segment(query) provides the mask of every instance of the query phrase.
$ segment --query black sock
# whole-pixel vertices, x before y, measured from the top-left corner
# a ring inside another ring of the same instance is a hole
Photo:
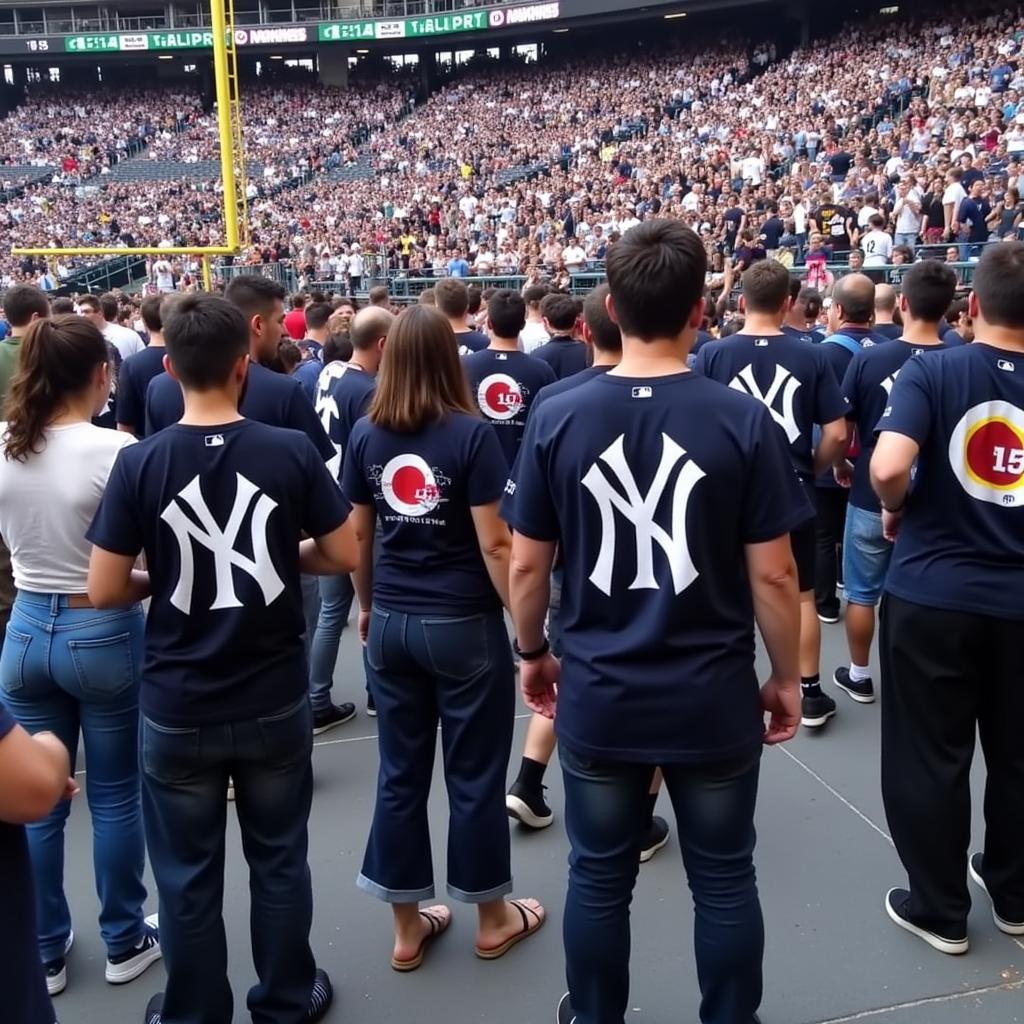
[[[539,792],[542,788],[543,780],[547,765],[523,756],[517,781],[524,785],[527,789]]]
[[[654,812],[659,793],[655,792],[648,795],[648,811],[647,815],[646,828],[650,829],[653,825]]]
[[[807,697],[819,696],[821,693],[819,673],[809,677],[801,677],[801,684],[802,696]]]

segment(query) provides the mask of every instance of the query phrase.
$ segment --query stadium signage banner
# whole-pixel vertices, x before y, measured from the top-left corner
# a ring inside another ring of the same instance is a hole
[[[64,37],[64,51],[72,53],[107,52],[156,51],[183,49],[212,49],[214,35],[208,30],[173,31],[121,34],[80,35]],[[310,41],[311,31],[306,25],[285,27],[237,29],[235,33],[235,43],[240,46],[273,45],[287,43],[303,43]]]

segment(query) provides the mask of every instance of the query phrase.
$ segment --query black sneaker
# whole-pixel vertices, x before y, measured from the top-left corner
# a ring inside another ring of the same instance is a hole
[[[875,700],[873,681],[869,678],[857,681],[852,680],[848,667],[842,666],[835,670],[833,677],[834,683],[843,690],[856,702],[863,704],[873,704]]]
[[[145,930],[143,938],[139,945],[115,957],[108,957],[105,970],[105,977],[108,983],[117,985],[131,982],[142,974],[148,967],[161,958],[162,954],[159,943],[158,915],[151,915],[145,919]]]
[[[61,993],[66,987],[67,982],[66,959],[72,948],[74,941],[74,933],[71,929],[64,945],[63,955],[50,961],[44,962],[43,966],[46,979],[48,993],[51,997]]]
[[[147,1004],[144,1016],[144,1024],[161,1024],[162,1016],[162,1004],[165,993],[161,992],[154,995]]]
[[[837,624],[840,620],[840,609],[838,605],[837,607],[817,607],[817,616],[822,623],[829,624]]]
[[[985,893],[991,901],[991,897],[982,873],[983,867],[983,853],[976,853],[969,859],[969,874],[971,878]],[[993,903],[992,908],[993,919],[998,929],[1007,935],[1020,936],[1024,935],[1024,921],[1017,923],[1008,921],[998,916]]]
[[[306,1021],[312,1024],[321,1020],[326,1014],[333,1000],[333,988],[330,978],[323,969],[316,968],[314,984],[306,1014]]]
[[[371,694],[367,693],[367,700],[366,711],[368,716],[373,718],[377,717],[377,712],[374,700]]]
[[[667,844],[670,834],[670,829],[666,820],[660,816],[654,815],[651,826],[647,829],[642,842],[640,857],[640,862],[645,863],[652,859],[657,852]]]
[[[900,888],[892,888],[887,894],[885,900],[885,910],[892,921],[900,927],[921,939],[937,951],[950,955],[962,955],[968,951],[969,945],[967,936],[945,936],[916,924],[910,919],[907,909],[910,898],[910,891]]]
[[[808,728],[820,728],[832,717],[838,712],[835,701],[825,693],[819,693],[812,695],[802,695],[802,711],[801,724]]]
[[[576,1020],[576,1016],[571,1006],[569,993],[567,992],[561,997],[556,1010],[556,1024],[575,1024]]]
[[[348,722],[356,717],[356,709],[353,703],[347,702],[339,705],[331,704],[328,710],[314,713],[313,735],[319,735]]]
[[[537,830],[549,827],[553,821],[553,813],[544,800],[543,787],[538,791],[530,790],[517,780],[510,789],[506,797],[506,807],[508,815],[528,828]]]

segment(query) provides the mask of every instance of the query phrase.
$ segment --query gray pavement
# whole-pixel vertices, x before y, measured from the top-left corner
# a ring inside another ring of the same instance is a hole
[[[971,951],[960,959],[942,956],[890,923],[881,906],[886,889],[906,882],[887,833],[879,786],[879,706],[857,706],[828,683],[841,711],[826,729],[765,753],[762,773],[756,857],[767,930],[763,1024],[1013,1024],[1024,1021],[1024,943],[996,931],[985,898],[977,898],[970,919]],[[517,894],[543,900],[550,916],[542,932],[495,963],[482,963],[473,956],[474,913],[457,903],[451,932],[432,948],[421,971],[401,977],[390,970],[391,935],[389,910],[354,887],[372,812],[377,758],[374,721],[363,714],[362,674],[353,632],[345,632],[334,698],[356,700],[361,716],[317,741],[314,757],[316,789],[310,827],[310,855],[315,897],[313,948],[333,979],[337,995],[327,1022],[350,1024],[550,1024],[564,985],[560,922],[565,885],[567,844],[561,825],[562,789],[558,769],[548,772],[549,798],[558,815],[554,827],[535,835],[513,828],[513,862]],[[675,841],[641,869],[633,909],[632,993],[627,1024],[697,1024],[697,990],[692,954],[692,912]],[[66,991],[54,1001],[61,1024],[117,1024],[141,1021],[146,1001],[163,986],[163,966],[157,965],[132,984],[117,989],[103,982],[103,949],[97,928],[87,807],[81,798],[72,812],[67,847],[67,889],[77,932]],[[247,876],[232,812],[229,816],[225,914],[236,1003],[234,1024],[246,1023],[245,994],[254,977],[249,950]],[[823,679],[846,657],[842,625],[823,627]],[[444,865],[445,803],[438,773],[431,805],[436,865]],[[517,767],[526,715],[518,720],[511,772]],[[975,771],[976,839],[980,836],[980,773]],[[672,820],[666,797],[658,809]]]

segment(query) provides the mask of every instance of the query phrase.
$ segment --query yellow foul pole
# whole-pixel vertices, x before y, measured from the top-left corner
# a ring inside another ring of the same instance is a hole
[[[219,137],[223,178],[225,215],[226,248],[235,252],[239,246],[238,209],[232,139],[231,102],[229,76],[227,33],[225,14],[225,0],[212,0],[211,7],[214,70]]]

